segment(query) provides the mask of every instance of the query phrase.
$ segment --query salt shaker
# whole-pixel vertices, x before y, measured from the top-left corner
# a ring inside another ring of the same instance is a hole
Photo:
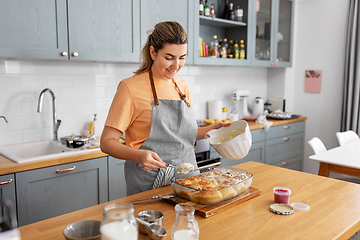
[[[183,239],[192,240],[198,240],[199,236],[199,229],[198,224],[194,216],[195,210],[193,206],[186,204],[182,203],[175,205],[176,218],[175,222],[172,228],[172,239],[175,240],[185,240]]]
[[[126,202],[113,202],[105,205],[103,209],[103,218],[101,222],[100,231],[102,240],[117,240],[121,239],[134,240],[138,240],[138,234],[137,223],[134,214],[134,209],[133,204]]]

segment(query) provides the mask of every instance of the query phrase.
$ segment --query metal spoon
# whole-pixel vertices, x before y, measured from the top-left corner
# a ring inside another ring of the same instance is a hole
[[[170,198],[175,196],[173,195],[165,195],[161,196],[155,196],[151,198],[147,199],[140,200],[129,202],[132,203],[137,203],[149,201],[161,199],[165,199]]]
[[[179,166],[175,166],[171,164],[167,164],[167,167],[171,167],[175,169],[178,174],[187,174],[193,171],[200,170],[199,168],[194,169],[194,167],[191,163],[192,167],[185,167],[181,166],[181,163]]]

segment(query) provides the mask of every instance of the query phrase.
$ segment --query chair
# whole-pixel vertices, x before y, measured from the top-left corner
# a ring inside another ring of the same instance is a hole
[[[313,137],[309,142],[308,140],[308,143],[312,148],[315,154],[316,154],[327,151],[326,147],[325,146],[321,140],[317,137]]]
[[[360,140],[359,136],[353,131],[351,130],[347,130],[349,131],[341,132],[337,132],[336,135],[337,138],[340,146],[342,146],[352,142]]]

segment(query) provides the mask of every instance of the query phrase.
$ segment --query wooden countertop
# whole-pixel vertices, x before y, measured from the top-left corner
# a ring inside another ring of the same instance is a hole
[[[41,168],[68,163],[86,160],[96,158],[103,157],[108,155],[104,153],[99,149],[98,151],[94,151],[90,153],[82,153],[68,157],[55,158],[47,160],[34,161],[22,163],[16,163],[1,155],[0,156],[0,175],[2,175],[24,171]],[[272,126],[276,126],[302,121],[304,121],[308,118],[302,116],[294,119],[284,120],[270,120],[273,122]],[[248,121],[249,126],[251,131],[252,130],[265,128],[263,124],[254,123],[255,121]]]
[[[235,167],[249,170],[254,176],[252,186],[261,189],[261,195],[249,200],[208,218],[196,217],[199,224],[200,234],[200,239],[279,239],[328,239],[348,239],[360,229],[360,185],[292,170],[254,162],[246,162]],[[70,223],[83,220],[102,220],[102,204],[25,226],[19,228],[22,240],[40,240],[44,239],[63,240],[62,230]],[[268,207],[273,203],[273,190],[274,186],[285,186],[292,190],[290,202],[299,202],[310,205],[310,210],[306,211],[295,210],[292,215],[278,215],[271,212]],[[171,230],[175,220],[175,214],[174,207],[162,201],[155,201],[135,205],[135,215],[144,210],[160,210],[164,215],[163,225],[167,232],[167,239],[171,239]],[[166,186],[130,196],[121,199],[121,201],[130,201],[144,199],[158,195],[172,193],[171,186]],[[149,239],[147,235],[139,234],[139,239]]]

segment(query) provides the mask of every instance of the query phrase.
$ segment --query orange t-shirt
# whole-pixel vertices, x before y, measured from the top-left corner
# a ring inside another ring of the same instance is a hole
[[[154,99],[148,73],[143,73],[128,78],[121,81],[118,86],[117,91],[111,104],[105,126],[111,127],[119,130],[126,134],[126,145],[136,148],[139,148],[145,140],[149,137],[151,125],[152,109],[152,103]],[[162,80],[154,77],[154,83],[158,99],[181,100],[179,94],[176,90],[174,83],[170,80]],[[180,89],[186,96],[191,105],[189,84],[181,78],[175,77],[176,82]]]

